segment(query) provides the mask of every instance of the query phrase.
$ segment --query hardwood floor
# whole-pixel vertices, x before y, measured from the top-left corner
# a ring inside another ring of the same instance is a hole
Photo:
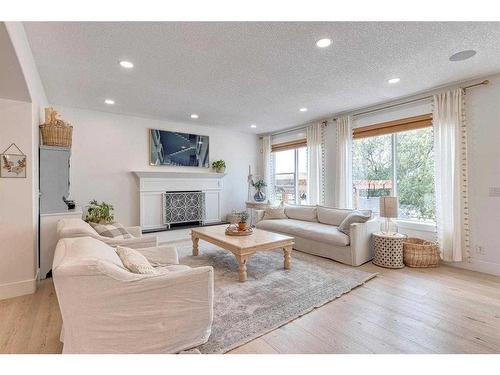
[[[235,353],[440,353],[500,353],[500,278],[484,274],[444,266],[434,269],[415,269],[387,270],[368,263],[360,267],[370,272],[379,272],[379,276],[347,294],[285,325],[230,352]],[[52,280],[44,280],[36,294],[0,301],[0,353],[60,353],[62,348],[59,338],[61,320]]]

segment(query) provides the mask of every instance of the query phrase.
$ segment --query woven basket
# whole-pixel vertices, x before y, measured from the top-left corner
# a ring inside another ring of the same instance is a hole
[[[410,267],[424,268],[431,267],[437,267],[439,264],[440,256],[440,252],[436,243],[416,238],[406,238],[403,243],[403,252],[404,264]]]
[[[72,135],[73,127],[65,124],[63,121],[59,120],[55,123],[49,124],[44,124],[40,125],[42,140],[43,145],[55,146],[66,147],[71,147],[72,143]]]

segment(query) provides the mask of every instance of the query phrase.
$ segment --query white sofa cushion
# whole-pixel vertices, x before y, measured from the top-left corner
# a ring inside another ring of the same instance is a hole
[[[263,220],[276,219],[287,219],[287,216],[286,216],[284,207],[280,206],[276,206],[278,207],[267,207],[264,212]]]
[[[155,274],[156,272],[152,265],[149,262],[141,253],[136,250],[125,247],[119,246],[116,248],[116,252],[120,258],[124,266],[131,272],[139,274]]]
[[[318,206],[317,209],[318,221],[321,223],[335,226],[339,226],[342,222],[353,210],[349,209],[345,209],[331,208],[322,206]]]
[[[129,239],[133,237],[122,224],[118,223],[101,224],[97,223],[89,223],[96,232],[100,235],[106,237],[120,239]]]
[[[106,244],[90,237],[79,237],[81,238],[66,242],[66,251],[64,255],[64,263],[69,264],[73,264],[80,263],[89,266],[95,265],[101,262],[105,262],[110,263],[122,269],[126,269],[113,248]],[[53,267],[58,265],[59,261],[63,261],[63,259],[57,260],[59,259],[54,258],[54,263]]]
[[[256,224],[257,228],[277,232],[325,243],[341,246],[348,246],[350,242],[349,236],[339,231],[337,227],[316,222],[308,222],[300,220],[290,219],[278,219],[274,220],[263,220]]]
[[[342,222],[346,219],[349,214],[356,211],[362,215],[368,216],[369,219],[372,214],[371,210],[361,210],[345,209],[326,207],[322,206],[318,206],[317,209],[318,220],[320,223],[327,224],[335,226],[340,226]]]
[[[58,232],[66,237],[81,237],[86,236],[95,237],[99,235],[88,223],[81,219],[77,218],[70,218],[68,219],[61,219],[58,223],[57,228]]]
[[[311,222],[317,222],[317,210],[316,206],[287,205],[285,207],[285,212],[286,216],[290,219],[301,220]]]
[[[363,223],[369,220],[371,216],[359,211],[354,211],[350,213],[349,213],[339,226],[338,229],[339,231],[348,235],[350,235],[350,230],[351,224],[356,223]]]

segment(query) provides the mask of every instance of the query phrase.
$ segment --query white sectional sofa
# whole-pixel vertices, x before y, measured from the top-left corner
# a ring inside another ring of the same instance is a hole
[[[121,260],[113,248],[98,240],[88,237],[61,239],[57,244],[53,264],[53,278],[63,322],[61,340],[64,344],[62,353],[176,353],[205,343],[210,336],[213,317],[213,267],[203,267],[193,268],[178,264],[178,257],[175,247],[161,246],[155,248],[137,249],[155,268],[155,274],[135,274],[125,268]]]
[[[332,208],[320,206],[298,206],[284,205],[284,212],[287,218],[263,220],[265,210],[258,210],[256,214],[257,218],[256,228],[293,236],[295,240],[294,249],[304,252],[338,261],[347,265],[358,266],[373,259],[373,252],[371,244],[371,234],[379,230],[380,226],[379,222],[372,218],[364,223],[354,223],[350,225],[350,231],[349,235],[337,230],[340,224],[353,210]],[[360,211],[371,217],[371,211]]]

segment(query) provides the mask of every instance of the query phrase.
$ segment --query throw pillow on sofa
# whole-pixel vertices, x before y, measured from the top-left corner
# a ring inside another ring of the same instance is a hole
[[[275,207],[267,207],[264,212],[263,220],[278,219],[286,219],[288,218],[285,213],[285,210],[283,206],[279,206]]]
[[[123,264],[130,272],[140,274],[155,274],[156,271],[146,258],[140,253],[136,250],[130,248],[118,246],[116,249],[116,252],[121,260]]]
[[[129,239],[133,237],[126,229],[123,225],[119,223],[103,224],[93,223],[89,223],[98,234],[105,237],[120,239]]]
[[[299,205],[291,205],[285,204],[285,213],[288,218],[298,220],[313,222],[317,222],[317,206]]]
[[[350,213],[349,213],[346,218],[342,221],[338,228],[338,230],[342,232],[347,235],[350,235],[350,225],[354,223],[363,223],[369,220],[371,216],[359,211],[354,211]]]

